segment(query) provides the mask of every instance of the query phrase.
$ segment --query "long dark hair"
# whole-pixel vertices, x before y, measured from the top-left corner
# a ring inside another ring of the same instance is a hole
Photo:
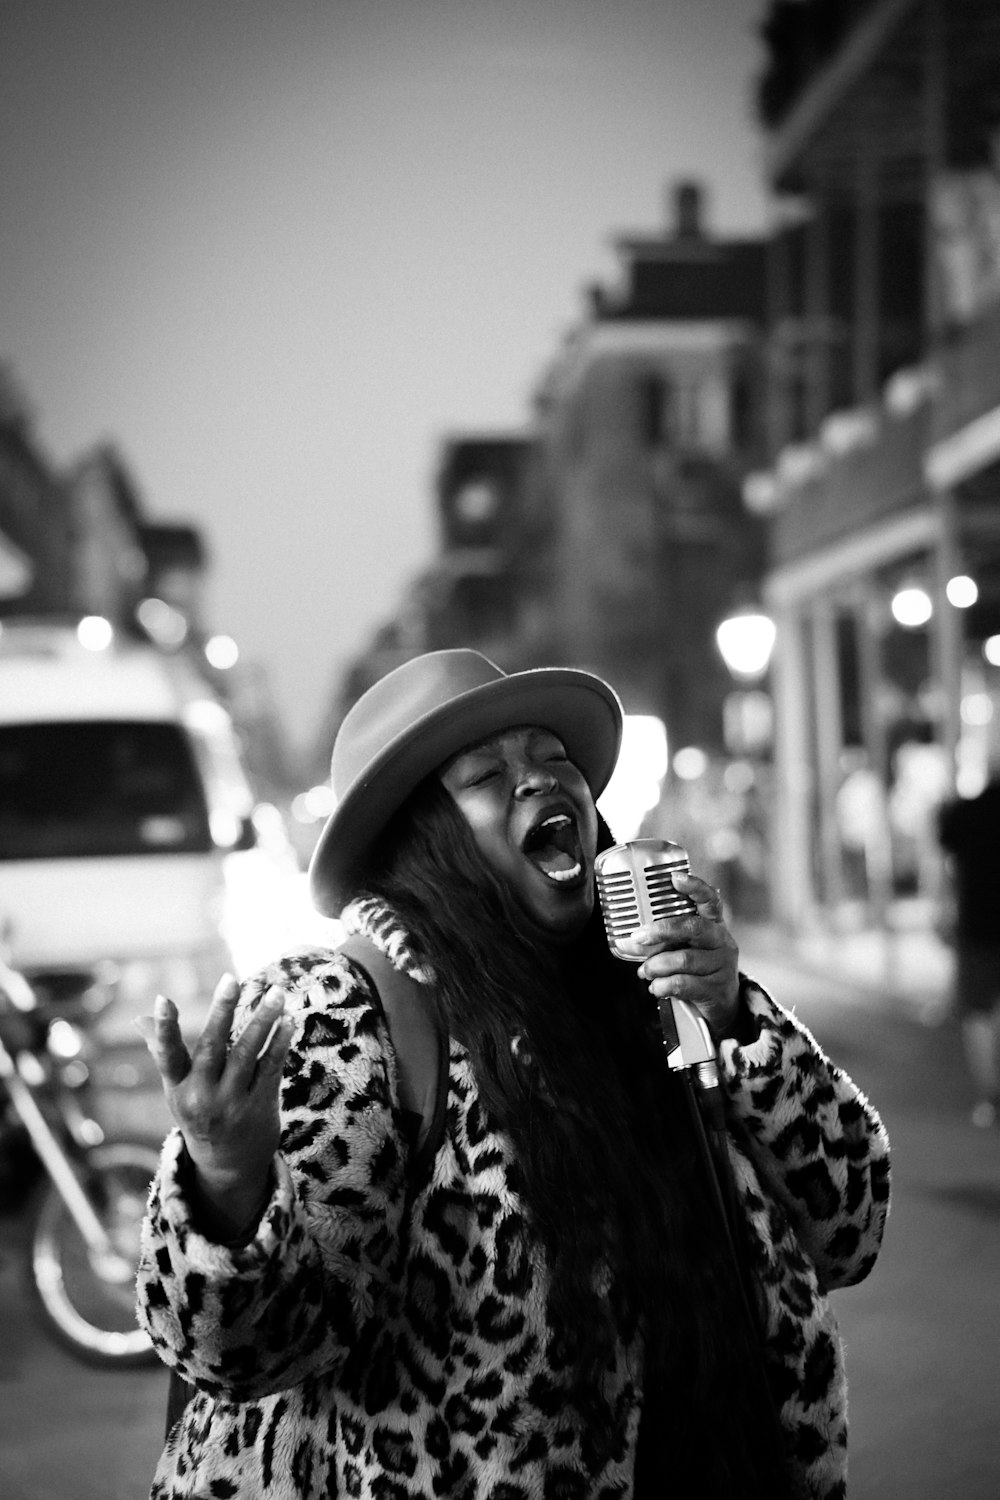
[[[374,848],[359,893],[388,903],[436,974],[435,1000],[442,1023],[469,1051],[483,1108],[513,1144],[514,1172],[532,1231],[542,1245],[550,1271],[551,1359],[562,1362],[595,1443],[609,1438],[613,1420],[600,1401],[601,1374],[616,1341],[643,1330],[645,1398],[670,1414],[670,1492],[684,1497],[683,1474],[699,1496],[780,1497],[785,1480],[773,1465],[770,1439],[747,1397],[756,1379],[756,1361],[684,1094],[665,1067],[653,1003],[630,967],[611,956],[597,905],[579,939],[559,946],[534,933],[507,885],[484,863],[463,816],[435,776],[419,786]],[[600,848],[614,841],[600,819]]]

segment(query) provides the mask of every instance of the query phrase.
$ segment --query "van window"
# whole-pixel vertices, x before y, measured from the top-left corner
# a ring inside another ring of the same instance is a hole
[[[68,721],[0,725],[0,859],[68,858],[206,852],[213,848],[205,799],[189,742],[180,726],[169,722]]]

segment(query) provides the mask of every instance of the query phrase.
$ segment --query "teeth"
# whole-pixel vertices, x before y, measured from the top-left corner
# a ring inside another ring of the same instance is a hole
[[[570,824],[571,819],[564,813],[560,813],[551,816],[543,821],[538,828],[556,827]]]
[[[582,867],[579,862],[570,868],[565,870],[548,870],[544,872],[549,880],[559,882],[564,882],[572,880],[578,877],[582,871]]]

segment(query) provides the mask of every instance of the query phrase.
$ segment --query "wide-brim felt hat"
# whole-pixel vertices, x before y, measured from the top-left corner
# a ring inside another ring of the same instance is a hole
[[[622,707],[616,692],[598,676],[575,668],[545,667],[508,674],[478,651],[458,649],[428,653],[407,661],[370,687],[347,713],[337,735],[332,755],[331,784],[336,803],[316,846],[309,868],[310,897],[319,912],[335,917],[353,893],[352,886],[368,851],[393,815],[425,777],[468,746],[510,728],[533,724],[556,734],[597,798],[607,785],[617,760],[622,737]]]

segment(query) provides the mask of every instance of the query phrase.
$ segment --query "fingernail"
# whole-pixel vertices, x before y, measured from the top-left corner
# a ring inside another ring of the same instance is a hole
[[[270,1010],[276,1010],[282,1007],[284,1003],[284,996],[280,991],[270,990],[264,997],[263,1004]]]
[[[654,935],[652,929],[647,926],[643,926],[633,931],[630,935],[630,940],[635,943],[644,944],[653,940]]]
[[[154,1004],[154,1018],[158,1020],[163,1020],[169,1018],[170,1008],[170,1003],[166,996],[159,994],[155,997]]]

